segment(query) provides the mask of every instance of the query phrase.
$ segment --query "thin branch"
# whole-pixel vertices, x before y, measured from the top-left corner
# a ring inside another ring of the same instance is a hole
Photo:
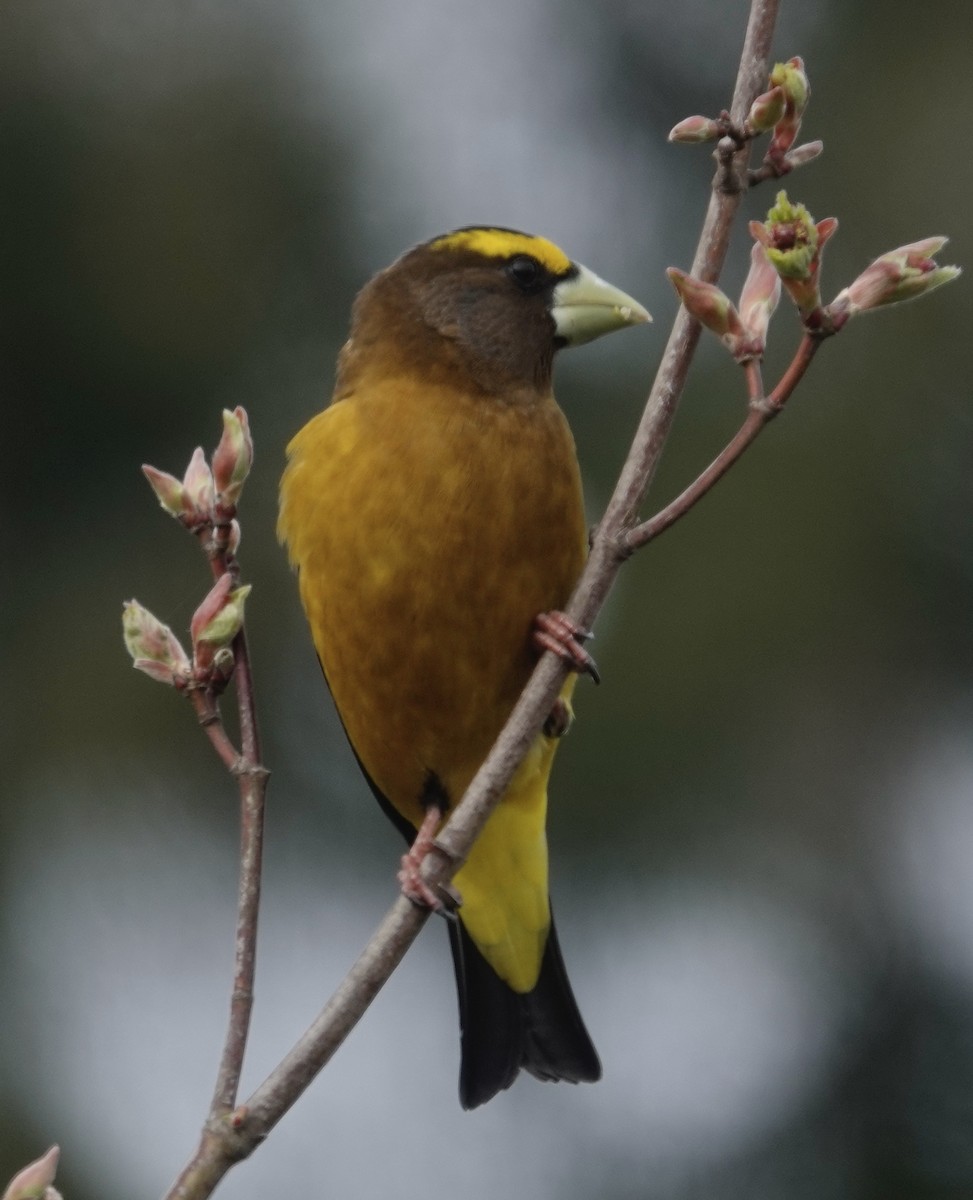
[[[266,788],[269,772],[244,749],[239,772],[240,802],[240,866],[235,943],[234,978],[228,1024],[210,1111],[211,1116],[229,1113],[236,1102],[253,1009],[257,935],[261,888],[261,876]]]
[[[761,362],[756,357],[748,360],[743,364],[747,389],[748,400],[752,406],[756,406],[764,396],[764,391]]]
[[[430,910],[421,908],[400,895],[357,960],[325,1007],[306,1032],[245,1104],[241,1123],[245,1130],[264,1136],[300,1096],[343,1042],[404,956],[428,917]]]
[[[778,411],[782,408],[801,380],[809,367],[818,349],[830,332],[825,330],[815,333],[806,333],[793,360],[776,386],[766,400],[768,406]]]
[[[753,360],[746,365],[750,407],[744,423],[717,458],[678,496],[657,514],[630,530],[626,536],[626,546],[630,552],[640,549],[673,525],[693,507],[728,471],[774,417],[778,415],[809,366],[821,342],[821,338],[807,334],[803,338],[795,357],[778,384],[769,396],[763,397],[758,364]]]
[[[236,1103],[253,1009],[257,935],[260,905],[266,788],[270,772],[262,765],[258,726],[256,720],[253,681],[245,628],[241,628],[233,642],[235,687],[241,740],[241,755],[233,769],[238,779],[240,798],[240,861],[234,963],[234,978],[228,1025],[210,1109],[210,1119],[229,1113]],[[226,570],[226,557],[211,560],[214,574],[217,578]]]
[[[209,1195],[229,1168],[258,1145],[299,1096],[353,1028],[422,928],[429,914],[399,896],[335,995],[281,1064],[226,1121],[210,1121],[199,1148],[167,1196],[167,1200],[200,1200]],[[629,552],[625,542],[655,470],[680,397],[699,334],[699,325],[680,309],[634,441],[608,509],[595,534],[590,556],[569,607],[569,616],[590,628]],[[565,666],[554,654],[544,653],[498,739],[422,865],[423,878],[433,887],[447,882],[460,866],[545,720],[565,678]],[[744,185],[749,145],[739,148],[727,137],[717,147],[718,170],[692,271],[702,279],[716,280],[724,260],[732,224]],[[778,0],[753,0],[731,111],[733,119],[741,124],[765,81]]]
[[[657,514],[630,531],[626,538],[626,543],[632,552],[641,548],[673,525],[683,516],[707,493],[741,456],[757,437],[775,413],[759,408],[751,408],[742,426],[720,454],[683,492]]]
[[[240,761],[240,753],[227,734],[218,709],[210,693],[200,688],[193,688],[189,692],[189,697],[200,724],[222,762],[231,773],[237,773]]]
[[[673,420],[700,333],[700,324],[680,307],[634,443],[594,540],[618,538],[633,524],[656,469]],[[710,283],[718,279],[727,253],[733,220],[740,204],[750,148],[749,141],[740,147],[728,136],[717,145],[718,169],[690,274]],[[777,0],[753,0],[731,108],[730,119],[741,126],[753,102],[764,86],[777,9]],[[595,613],[586,606],[584,613],[569,613],[588,627]],[[625,548],[619,545],[619,552],[626,556]],[[605,597],[598,595],[597,608]]]
[[[234,978],[227,1029],[209,1113],[209,1122],[229,1114],[236,1103],[253,1006],[256,947],[260,899],[266,787],[269,773],[262,763],[249,649],[244,625],[233,641],[234,678],[241,746],[238,753],[225,733],[217,706],[211,695],[196,692],[192,697],[200,719],[226,767],[237,777],[240,797],[240,865],[235,942]],[[195,532],[216,580],[229,571],[237,577],[237,564],[227,551],[229,520],[220,520],[216,525],[206,522]]]

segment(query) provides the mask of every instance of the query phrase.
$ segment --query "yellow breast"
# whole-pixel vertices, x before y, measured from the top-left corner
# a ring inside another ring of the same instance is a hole
[[[453,803],[459,799],[509,714],[536,660],[529,635],[537,613],[565,605],[584,561],[586,535],[578,470],[570,432],[552,397],[535,397],[515,403],[414,385],[398,378],[355,393],[319,414],[293,439],[282,487],[279,531],[300,574],[300,589],[319,657],[351,743],[375,785],[406,820],[417,827],[423,814],[419,798],[432,771]],[[540,951],[535,947],[525,956],[519,944],[503,950],[506,905],[481,904],[479,893],[511,888],[526,894],[510,901],[532,929],[515,936],[542,941],[548,924],[544,812],[552,746],[544,738],[502,804],[458,882],[465,896],[464,919],[478,944],[497,942],[494,966],[519,991],[533,986]],[[526,958],[532,964],[519,973],[516,963]],[[495,960],[509,959],[513,966],[502,970]]]

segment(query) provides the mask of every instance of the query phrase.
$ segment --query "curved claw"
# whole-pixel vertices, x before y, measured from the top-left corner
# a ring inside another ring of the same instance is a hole
[[[583,647],[582,642],[593,637],[593,633],[581,627],[561,611],[553,610],[535,616],[532,638],[534,645],[541,650],[549,650],[563,660],[576,672],[589,674],[596,683],[600,683],[600,675],[594,659]]]

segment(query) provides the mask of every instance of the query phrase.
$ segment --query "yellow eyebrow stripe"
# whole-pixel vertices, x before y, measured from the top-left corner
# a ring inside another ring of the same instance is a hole
[[[544,238],[502,229],[484,227],[460,230],[438,237],[428,245],[434,250],[463,249],[475,251],[487,257],[511,258],[520,253],[532,256],[554,275],[562,275],[568,272],[572,265],[571,260],[555,244]]]

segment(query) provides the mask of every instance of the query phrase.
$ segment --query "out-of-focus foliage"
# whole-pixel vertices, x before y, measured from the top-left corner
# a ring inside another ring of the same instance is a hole
[[[34,0],[0,12],[0,267],[2,786],[0,809],[0,1180],[58,1140],[60,1189],[72,1200],[158,1193],[188,1152],[208,1100],[229,987],[236,836],[232,789],[179,699],[130,670],[120,637],[120,602],[134,594],[182,634],[209,581],[193,542],[160,512],[138,469],[144,460],[180,476],[196,443],[216,444],[222,407],[247,406],[258,453],[241,509],[248,612],[272,783],[265,912],[249,1083],[272,1065],[323,1002],[393,894],[396,843],[359,778],[325,694],[272,526],[285,441],[325,401],[355,288],[403,247],[453,226],[488,220],[543,233],[649,306],[657,326],[564,357],[557,389],[575,430],[594,518],[623,458],[675,304],[662,268],[688,265],[712,170],[705,147],[666,146],[665,132],[687,113],[718,111],[729,99],[746,4],[569,0],[136,4],[122,0]],[[221,1194],[246,1200],[271,1194],[493,1196],[753,1200],[934,1200],[972,1195],[973,963],[973,406],[967,281],[921,302],[859,321],[826,347],[785,415],[697,512],[630,564],[597,630],[604,687],[578,686],[578,721],[555,769],[551,825],[555,903],[573,979],[606,1068],[602,1085],[571,1090],[523,1081],[481,1112],[460,1114],[454,1093],[458,1046],[444,935],[433,926],[320,1082]],[[963,114],[973,111],[969,6],[948,1],[916,21],[914,5],[865,1],[785,7],[776,56],[804,55],[814,92],[801,136],[825,139],[825,156],[787,182],[790,196],[842,222],[824,263],[826,300],[881,252],[926,235],[951,234],[947,261],[972,263]],[[716,346],[704,346],[653,494],[661,505],[718,450],[743,415],[741,381]],[[785,304],[771,326],[767,378],[784,366],[798,334]],[[725,284],[736,295],[749,252],[741,220]],[[773,192],[747,197],[745,217],[763,218]]]

